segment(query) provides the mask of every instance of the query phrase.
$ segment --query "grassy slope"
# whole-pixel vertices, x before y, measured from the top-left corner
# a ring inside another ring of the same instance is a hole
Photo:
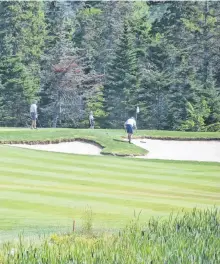
[[[77,226],[86,206],[89,205],[93,209],[96,226],[103,227],[114,227],[123,226],[132,216],[135,209],[137,213],[142,210],[141,216],[143,220],[153,215],[157,216],[170,214],[171,210],[190,209],[196,206],[202,208],[215,205],[220,207],[220,177],[219,173],[220,165],[215,163],[178,162],[164,161],[155,161],[109,157],[82,156],[44,152],[21,149],[0,145],[0,238],[6,238],[22,230],[37,231],[45,232],[50,230],[59,231],[58,227],[71,227],[72,219],[76,219]],[[42,136],[43,132],[33,131],[32,139]],[[19,133],[15,135],[9,134],[11,138],[21,139],[24,135]],[[59,135],[59,130],[53,134],[55,139]],[[62,136],[66,134],[62,130]]]
[[[97,142],[105,148],[102,151],[103,154],[108,154],[127,155],[131,154],[136,155],[141,155],[146,154],[146,151],[132,144],[128,144],[127,142],[123,142],[122,137],[127,135],[123,130],[100,130],[78,129],[40,129],[36,131],[35,130],[25,129],[1,128],[0,131],[0,142],[21,141],[48,141],[69,139],[80,138],[91,140]],[[141,130],[139,130],[135,133],[135,136],[145,136],[157,138],[165,137],[166,138],[190,138],[196,139],[200,138],[209,139],[216,138],[220,140],[220,132],[190,132],[168,131]]]
[[[106,154],[129,155],[131,154],[136,155],[142,155],[147,153],[147,151],[141,148],[123,141],[121,137],[125,135],[125,132],[122,130],[112,130],[100,130],[78,129],[41,129],[37,130],[23,129],[0,129],[0,142],[27,141],[40,141],[38,142],[45,141],[51,141],[73,139],[78,139],[78,138],[90,140],[95,142],[102,146],[103,146],[102,154]]]

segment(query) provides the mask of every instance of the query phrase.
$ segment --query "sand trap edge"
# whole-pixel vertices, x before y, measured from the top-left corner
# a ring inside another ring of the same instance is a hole
[[[60,139],[56,139],[52,140],[46,139],[48,140],[27,140],[29,141],[22,140],[18,141],[20,140],[2,141],[0,141],[0,144],[14,145],[17,144],[36,145],[40,145],[57,144],[61,143],[76,142],[74,141],[88,143],[96,146],[102,148],[100,149],[104,149],[105,147],[99,143],[91,139],[79,138],[62,138]]]
[[[134,136],[133,139],[148,139],[157,140],[178,141],[220,141],[220,138],[205,138],[197,137],[199,138],[185,137],[171,137],[167,136],[169,137],[151,136]],[[122,137],[125,138],[127,137]]]
[[[4,141],[0,141],[0,144],[7,145],[14,145],[18,144],[31,145],[44,145],[55,144],[73,142],[82,142],[91,144],[100,148],[101,148],[101,150],[100,154],[104,156],[108,156],[127,157],[136,157],[143,156],[143,154],[138,155],[130,154],[126,154],[107,152],[106,152],[101,151],[105,149],[105,146],[101,145],[101,144],[96,142],[95,140],[83,138],[59,138],[61,139],[48,140],[50,139],[42,140],[26,140],[28,141],[22,140],[16,140]]]

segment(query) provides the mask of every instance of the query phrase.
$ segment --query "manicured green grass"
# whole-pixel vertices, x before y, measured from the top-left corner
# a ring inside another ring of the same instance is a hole
[[[216,139],[220,140],[220,132],[191,132],[177,131],[173,131],[155,130],[138,130],[137,132],[137,136],[145,136],[155,138],[164,138],[177,139],[175,138],[182,139]]]
[[[23,129],[11,129],[0,129],[0,142],[4,143],[21,142],[28,142],[32,141],[40,143],[44,141],[50,142],[55,141],[62,141],[70,139],[83,139],[93,141],[97,143],[103,147],[102,154],[125,155],[143,155],[147,153],[147,151],[139,147],[132,144],[129,144],[122,139],[122,136],[127,136],[123,130],[104,130],[76,129],[41,129],[37,130]]]
[[[37,142],[48,141],[59,141],[71,139],[75,139],[79,138],[93,141],[103,146],[102,154],[125,155],[143,155],[147,153],[147,151],[132,144],[125,143],[122,137],[126,137],[126,134],[124,130],[106,130],[102,129],[98,130],[84,129],[42,129],[36,130],[24,129],[4,128],[0,128],[0,142],[4,143],[17,142],[27,142],[32,141]],[[178,138],[182,139],[186,138],[193,139],[220,139],[220,132],[190,132],[168,131],[142,130],[137,130],[134,135],[136,137],[141,137],[166,138]]]
[[[134,211],[141,212],[141,220],[145,220],[152,216],[167,216],[172,210],[176,211],[181,209],[190,210],[194,207],[205,208],[215,205],[220,208],[220,163],[214,163],[158,161],[123,158],[108,156],[81,156],[29,150],[0,145],[0,239],[10,239],[23,230],[27,234],[46,233],[51,231],[56,232],[71,228],[73,219],[76,219],[76,227],[80,226],[81,218],[86,207],[90,206],[94,214],[95,228],[116,228],[122,226],[132,218]],[[44,132],[34,131],[28,131],[24,133],[33,133],[32,139]],[[12,138],[22,139],[22,133]],[[53,137],[57,137],[56,130]]]

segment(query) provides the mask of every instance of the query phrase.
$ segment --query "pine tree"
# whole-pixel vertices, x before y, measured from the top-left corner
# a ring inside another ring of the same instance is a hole
[[[187,117],[187,101],[193,104],[197,102],[200,96],[198,92],[201,88],[201,83],[197,77],[197,70],[195,64],[191,62],[190,50],[196,47],[189,40],[189,34],[186,29],[183,21],[187,16],[191,9],[190,8],[191,3],[187,2],[171,2],[169,5],[163,17],[160,21],[155,21],[152,28],[152,33],[156,38],[159,33],[160,37],[160,42],[156,45],[162,48],[156,53],[156,57],[164,54],[161,60],[161,67],[159,67],[161,72],[168,76],[166,88],[167,92],[167,112],[166,129],[177,129]]]
[[[208,1],[189,3],[189,10],[185,14],[183,21],[186,30],[188,34],[188,42],[194,43],[194,47],[189,49],[190,55],[190,62],[196,70],[196,76],[197,80],[201,83],[200,87],[199,96],[201,97],[205,97],[209,107],[210,107],[210,115],[206,118],[205,122],[207,125],[216,122],[220,121],[219,117],[220,95],[220,85],[215,79],[219,72],[219,50],[220,46],[219,42],[220,32],[219,15],[219,11],[220,5],[218,1],[214,2]]]
[[[3,118],[5,109],[4,110],[3,98],[3,94],[4,88],[1,81],[1,74],[0,76],[0,126],[3,126],[4,124],[3,120],[2,122]]]
[[[144,2],[135,2],[133,13],[129,20],[132,27],[133,34],[135,35],[135,46],[137,50],[139,74],[138,75],[138,84],[134,92],[135,104],[139,106],[141,110],[138,119],[139,117],[138,127],[143,128],[150,128],[165,129],[167,126],[167,111],[168,107],[167,98],[167,84],[169,76],[164,70],[164,61],[167,57],[166,53],[166,49],[160,41],[157,35],[152,37],[150,12],[148,3]]]
[[[115,56],[111,63],[109,64],[107,72],[106,83],[104,87],[105,106],[108,113],[108,122],[111,127],[120,127],[123,125],[123,121],[130,115],[135,113],[135,106],[133,103],[133,98],[137,83],[137,60],[136,51],[134,47],[134,40],[131,32],[127,22],[125,20],[124,26],[124,30],[120,40],[120,42],[116,50]]]
[[[44,19],[41,2],[16,2],[8,1],[0,3],[0,71],[3,88],[4,86],[2,103],[5,109],[3,119],[4,125],[14,125],[18,126],[22,125],[26,125],[26,119],[29,112],[29,105],[33,98],[35,98],[39,88],[39,83],[40,57],[42,53],[42,49],[44,44]]]

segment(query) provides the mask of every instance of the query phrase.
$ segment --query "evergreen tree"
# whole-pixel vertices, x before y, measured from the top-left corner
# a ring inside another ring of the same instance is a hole
[[[167,84],[169,76],[164,70],[164,61],[167,57],[166,52],[166,46],[164,46],[157,34],[154,38],[151,33],[151,22],[149,6],[146,2],[135,2],[133,13],[129,20],[132,27],[133,34],[135,35],[135,44],[137,51],[139,72],[138,77],[139,81],[135,93],[135,101],[141,110],[139,116],[139,128],[150,128],[165,129],[167,126],[167,112],[168,108],[167,97]]]
[[[45,126],[56,126],[57,122],[61,126],[79,126],[86,120],[89,110],[94,111],[99,126],[122,127],[124,121],[130,114],[134,115],[136,106],[140,107],[139,122],[138,126],[144,128],[173,130],[178,129],[197,130],[216,129],[220,121],[220,79],[219,75],[220,23],[219,13],[220,7],[220,2],[216,1],[150,1],[146,2],[112,1],[53,1],[44,2],[18,1],[0,1],[0,99],[1,125],[26,125],[29,114],[29,103],[37,96],[40,100],[40,121]],[[208,111],[201,117],[197,116],[206,108],[202,102],[206,102]],[[104,88],[101,88],[100,75],[104,75]],[[77,67],[68,67],[76,62]],[[192,119],[195,125],[190,126]]]
[[[26,118],[28,114],[29,105],[32,99],[36,97],[39,87],[40,57],[43,51],[45,27],[44,26],[44,19],[41,2],[20,2],[8,1],[0,3],[0,71],[2,83],[4,87],[3,92],[2,104],[4,105],[4,112],[3,121],[5,125],[16,125],[14,126],[26,125]]]
[[[187,108],[187,102],[194,104],[199,98],[198,90],[201,88],[201,84],[197,77],[197,71],[195,65],[191,63],[191,59],[190,50],[193,48],[194,44],[188,42],[189,36],[184,24],[184,20],[188,15],[191,3],[186,2],[182,3],[178,2],[171,2],[169,5],[161,20],[157,21],[153,24],[152,32],[155,37],[159,34],[160,38],[160,42],[157,45],[161,47],[157,54],[153,55],[158,57],[162,55],[160,71],[164,72],[169,77],[167,80],[167,113],[166,128],[171,129],[177,129],[187,117],[186,106]],[[165,55],[163,55],[165,51]]]
[[[5,109],[4,110],[3,98],[3,94],[4,88],[1,81],[1,74],[0,77],[0,126],[4,126],[3,118]]]
[[[100,82],[100,77],[93,71],[87,72],[88,65],[86,60],[78,54],[72,42],[65,37],[66,32],[65,32],[64,28],[60,32],[59,40],[57,40],[55,45],[47,53],[44,59],[44,66],[41,73],[42,75],[42,89],[41,96],[43,100],[45,96],[45,101],[41,101],[41,109],[43,116],[42,123],[47,126],[57,127],[58,124],[65,127],[74,126],[79,126],[80,120],[83,119],[85,108],[85,101],[87,97],[91,97],[96,87]]]
[[[190,64],[192,64],[196,70],[196,79],[200,82],[200,86],[199,97],[204,96],[210,108],[210,115],[206,117],[205,123],[210,124],[214,122],[219,122],[220,88],[220,84],[215,81],[215,76],[218,75],[219,69],[219,50],[220,46],[219,41],[220,34],[219,13],[220,6],[219,2],[204,1],[202,2],[188,3],[189,8],[185,14],[183,21],[186,30],[188,34],[188,42],[195,44],[189,48],[190,58]]]
[[[119,43],[116,50],[115,57],[109,65],[107,71],[106,83],[104,87],[105,106],[108,114],[108,124],[112,127],[120,127],[123,125],[123,121],[130,115],[135,113],[135,105],[133,104],[135,91],[137,84],[137,60],[136,51],[134,47],[134,40],[131,32],[127,22],[125,20],[124,26],[124,30]]]

